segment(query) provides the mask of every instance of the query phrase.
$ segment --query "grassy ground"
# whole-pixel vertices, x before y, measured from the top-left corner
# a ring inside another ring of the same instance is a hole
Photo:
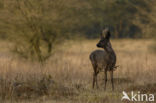
[[[151,40],[138,40],[124,39],[120,40],[112,40],[112,45],[117,55],[117,65],[121,66],[116,70],[114,75],[115,87],[115,91],[112,93],[110,81],[109,79],[106,92],[103,88],[104,86],[104,74],[102,71],[99,75],[98,78],[100,89],[92,89],[92,78],[93,70],[91,64],[89,60],[89,55],[93,50],[97,49],[95,45],[99,40],[89,40],[73,41],[69,41],[60,46],[59,51],[55,54],[53,56],[44,66],[39,65],[41,64],[29,62],[16,57],[11,54],[7,48],[12,46],[3,41],[0,42],[0,103],[121,103],[122,92],[123,90],[129,92],[133,90],[136,91],[140,91],[144,93],[156,93],[156,74],[155,76],[156,68],[156,55],[152,53],[149,49],[150,45],[154,42]]]

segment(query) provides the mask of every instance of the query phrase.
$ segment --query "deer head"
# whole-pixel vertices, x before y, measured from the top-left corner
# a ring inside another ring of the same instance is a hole
[[[109,29],[107,28],[103,30],[101,34],[101,38],[99,42],[97,43],[97,47],[106,49],[110,44],[110,39],[111,35]]]

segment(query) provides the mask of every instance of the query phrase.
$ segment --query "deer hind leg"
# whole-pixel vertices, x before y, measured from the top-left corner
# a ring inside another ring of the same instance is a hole
[[[94,72],[93,75],[93,85],[92,83],[94,89],[95,84],[96,82],[96,86],[98,89],[97,77],[98,73],[99,73],[97,69],[97,68],[98,67],[93,65]]]
[[[106,90],[107,78],[107,70],[104,71],[105,80],[104,89]]]
[[[93,83],[92,86],[94,90],[95,80],[95,76],[96,76],[94,72],[93,75]]]
[[[96,82],[96,84],[97,90],[99,88],[97,80],[97,73],[93,73],[93,90]]]
[[[113,71],[114,70],[110,71],[111,81],[112,85],[112,89],[114,92],[114,86],[113,75]]]
[[[96,71],[96,76],[95,81],[96,79],[96,84],[97,90],[99,88],[98,83],[97,77],[99,72],[100,71]]]

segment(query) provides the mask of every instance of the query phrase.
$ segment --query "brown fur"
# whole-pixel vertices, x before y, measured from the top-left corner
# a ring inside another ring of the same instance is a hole
[[[116,55],[111,45],[110,40],[110,36],[111,36],[109,31],[108,29],[104,29],[102,32],[101,37],[101,39],[97,45],[97,47],[105,49],[103,50],[97,50],[93,51],[90,55],[90,59],[94,70],[93,77],[93,89],[95,84],[95,82],[98,89],[97,77],[98,73],[103,70],[104,70],[105,78],[105,84],[104,88],[106,89],[107,77],[107,71],[109,71],[111,76],[112,90],[114,90],[113,76],[113,72],[116,67],[115,65],[116,63]]]

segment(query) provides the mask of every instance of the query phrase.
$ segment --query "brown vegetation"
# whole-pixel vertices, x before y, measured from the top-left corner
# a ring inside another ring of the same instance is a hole
[[[108,80],[108,87],[105,92],[103,88],[104,79],[103,72],[101,72],[99,78],[98,76],[100,89],[92,89],[92,74],[93,72],[91,64],[89,60],[89,55],[91,51],[97,49],[95,45],[98,40],[69,41],[63,44],[60,49],[51,59],[47,61],[44,67],[38,63],[34,63],[23,60],[12,55],[8,50],[6,46],[6,42],[1,41],[0,46],[0,103],[7,103],[12,101],[12,103],[65,103],[87,103],[112,103],[116,100],[116,103],[121,103],[122,90],[129,91],[133,90],[135,91],[139,91],[147,93],[156,93],[155,81],[156,75],[155,76],[156,69],[156,65],[155,63],[156,59],[156,55],[152,54],[147,48],[154,42],[151,40],[139,40],[123,39],[121,40],[112,40],[112,45],[116,52],[117,56],[117,65],[121,66],[115,71],[114,78],[115,78],[114,82],[116,86],[114,92],[112,92],[110,80]],[[7,45],[9,47],[12,45]]]

